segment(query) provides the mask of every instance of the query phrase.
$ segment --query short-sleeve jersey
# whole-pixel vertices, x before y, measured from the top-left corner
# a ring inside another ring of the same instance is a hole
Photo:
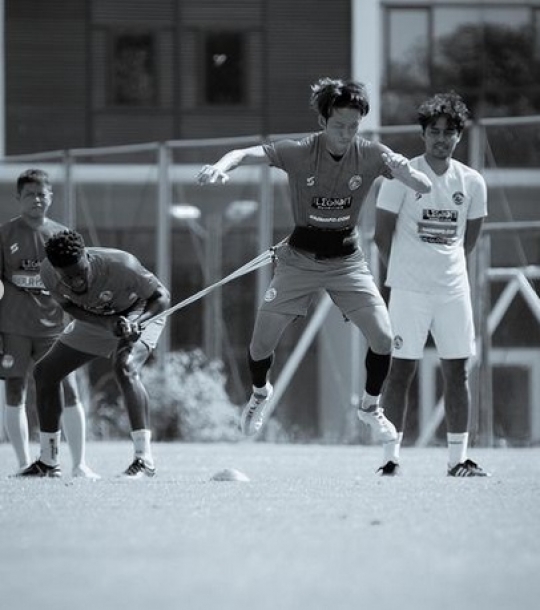
[[[384,181],[378,195],[376,207],[397,214],[388,267],[386,283],[391,288],[430,293],[459,293],[469,289],[464,242],[467,220],[481,218],[487,215],[487,191],[484,179],[477,171],[452,158],[447,171],[442,175],[435,174],[423,156],[411,159],[411,165],[428,176],[433,184],[430,193],[421,195],[395,181]]]
[[[40,227],[31,228],[22,217],[17,217],[0,226],[0,274],[5,287],[5,294],[0,303],[0,332],[35,337],[44,337],[58,335],[63,329],[64,313],[44,286],[40,274],[40,268],[45,255],[44,243],[55,233],[67,229],[64,225],[47,218]]]
[[[56,300],[61,304],[71,303],[91,313],[103,316],[118,314],[123,314],[137,307],[147,300],[159,289],[164,289],[162,283],[149,271],[143,266],[135,256],[127,252],[115,249],[108,248],[86,247],[90,265],[91,280],[88,291],[83,294],[78,294],[72,291],[61,279],[59,275],[47,259],[43,261],[41,273],[43,282]]]
[[[357,225],[361,207],[372,184],[377,177],[384,175],[390,178],[391,174],[383,160],[382,153],[389,150],[380,143],[368,141],[359,136],[355,138],[345,154],[338,160],[334,159],[326,149],[322,131],[300,140],[283,140],[264,146],[265,151],[272,165],[287,172],[290,189],[293,218],[296,226],[326,229],[345,229]]]

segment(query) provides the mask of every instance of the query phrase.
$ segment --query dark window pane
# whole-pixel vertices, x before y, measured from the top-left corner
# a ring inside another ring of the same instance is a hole
[[[113,41],[112,82],[112,91],[111,100],[114,105],[135,106],[156,105],[156,80],[154,51],[154,39],[152,34],[135,34],[131,33],[115,35]]]
[[[205,39],[205,84],[204,88],[205,100],[206,104],[219,104],[224,105],[245,103],[244,48],[244,39],[242,33],[213,33],[207,35]]]

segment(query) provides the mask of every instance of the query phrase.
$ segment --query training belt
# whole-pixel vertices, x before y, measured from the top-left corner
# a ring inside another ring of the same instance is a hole
[[[334,258],[347,256],[357,251],[359,247],[358,242],[358,230],[354,227],[343,229],[323,229],[312,227],[308,227],[296,226],[288,240],[289,245],[294,248],[312,253],[319,259]]]

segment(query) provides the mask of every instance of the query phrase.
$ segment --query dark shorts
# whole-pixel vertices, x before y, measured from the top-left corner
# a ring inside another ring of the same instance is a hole
[[[24,378],[30,370],[35,362],[45,355],[53,344],[56,338],[55,336],[34,338],[27,336],[9,334],[3,333],[4,352],[0,360],[0,379],[15,378]]]
[[[98,356],[107,357],[111,355],[116,349],[120,339],[114,335],[107,328],[76,320],[69,323],[59,338],[60,342],[78,351]],[[165,325],[165,319],[161,319],[151,322],[145,327],[139,340],[148,346],[150,350],[154,350]]]
[[[384,301],[374,280],[361,250],[344,257],[325,259],[318,259],[312,254],[284,245],[277,252],[277,263],[273,279],[265,294],[260,309],[264,311],[301,316],[305,316],[312,302],[322,290],[326,290],[334,302],[344,314],[366,307],[385,306]]]

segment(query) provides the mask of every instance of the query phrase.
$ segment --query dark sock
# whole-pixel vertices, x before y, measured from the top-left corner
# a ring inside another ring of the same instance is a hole
[[[256,387],[260,388],[265,386],[267,381],[267,375],[273,363],[274,356],[272,353],[269,357],[262,360],[253,360],[248,349],[248,364],[252,380],[252,384]]]
[[[365,389],[371,396],[376,396],[380,395],[385,380],[389,370],[391,359],[391,354],[377,354],[369,348],[368,349],[365,360],[366,374],[366,380]]]

